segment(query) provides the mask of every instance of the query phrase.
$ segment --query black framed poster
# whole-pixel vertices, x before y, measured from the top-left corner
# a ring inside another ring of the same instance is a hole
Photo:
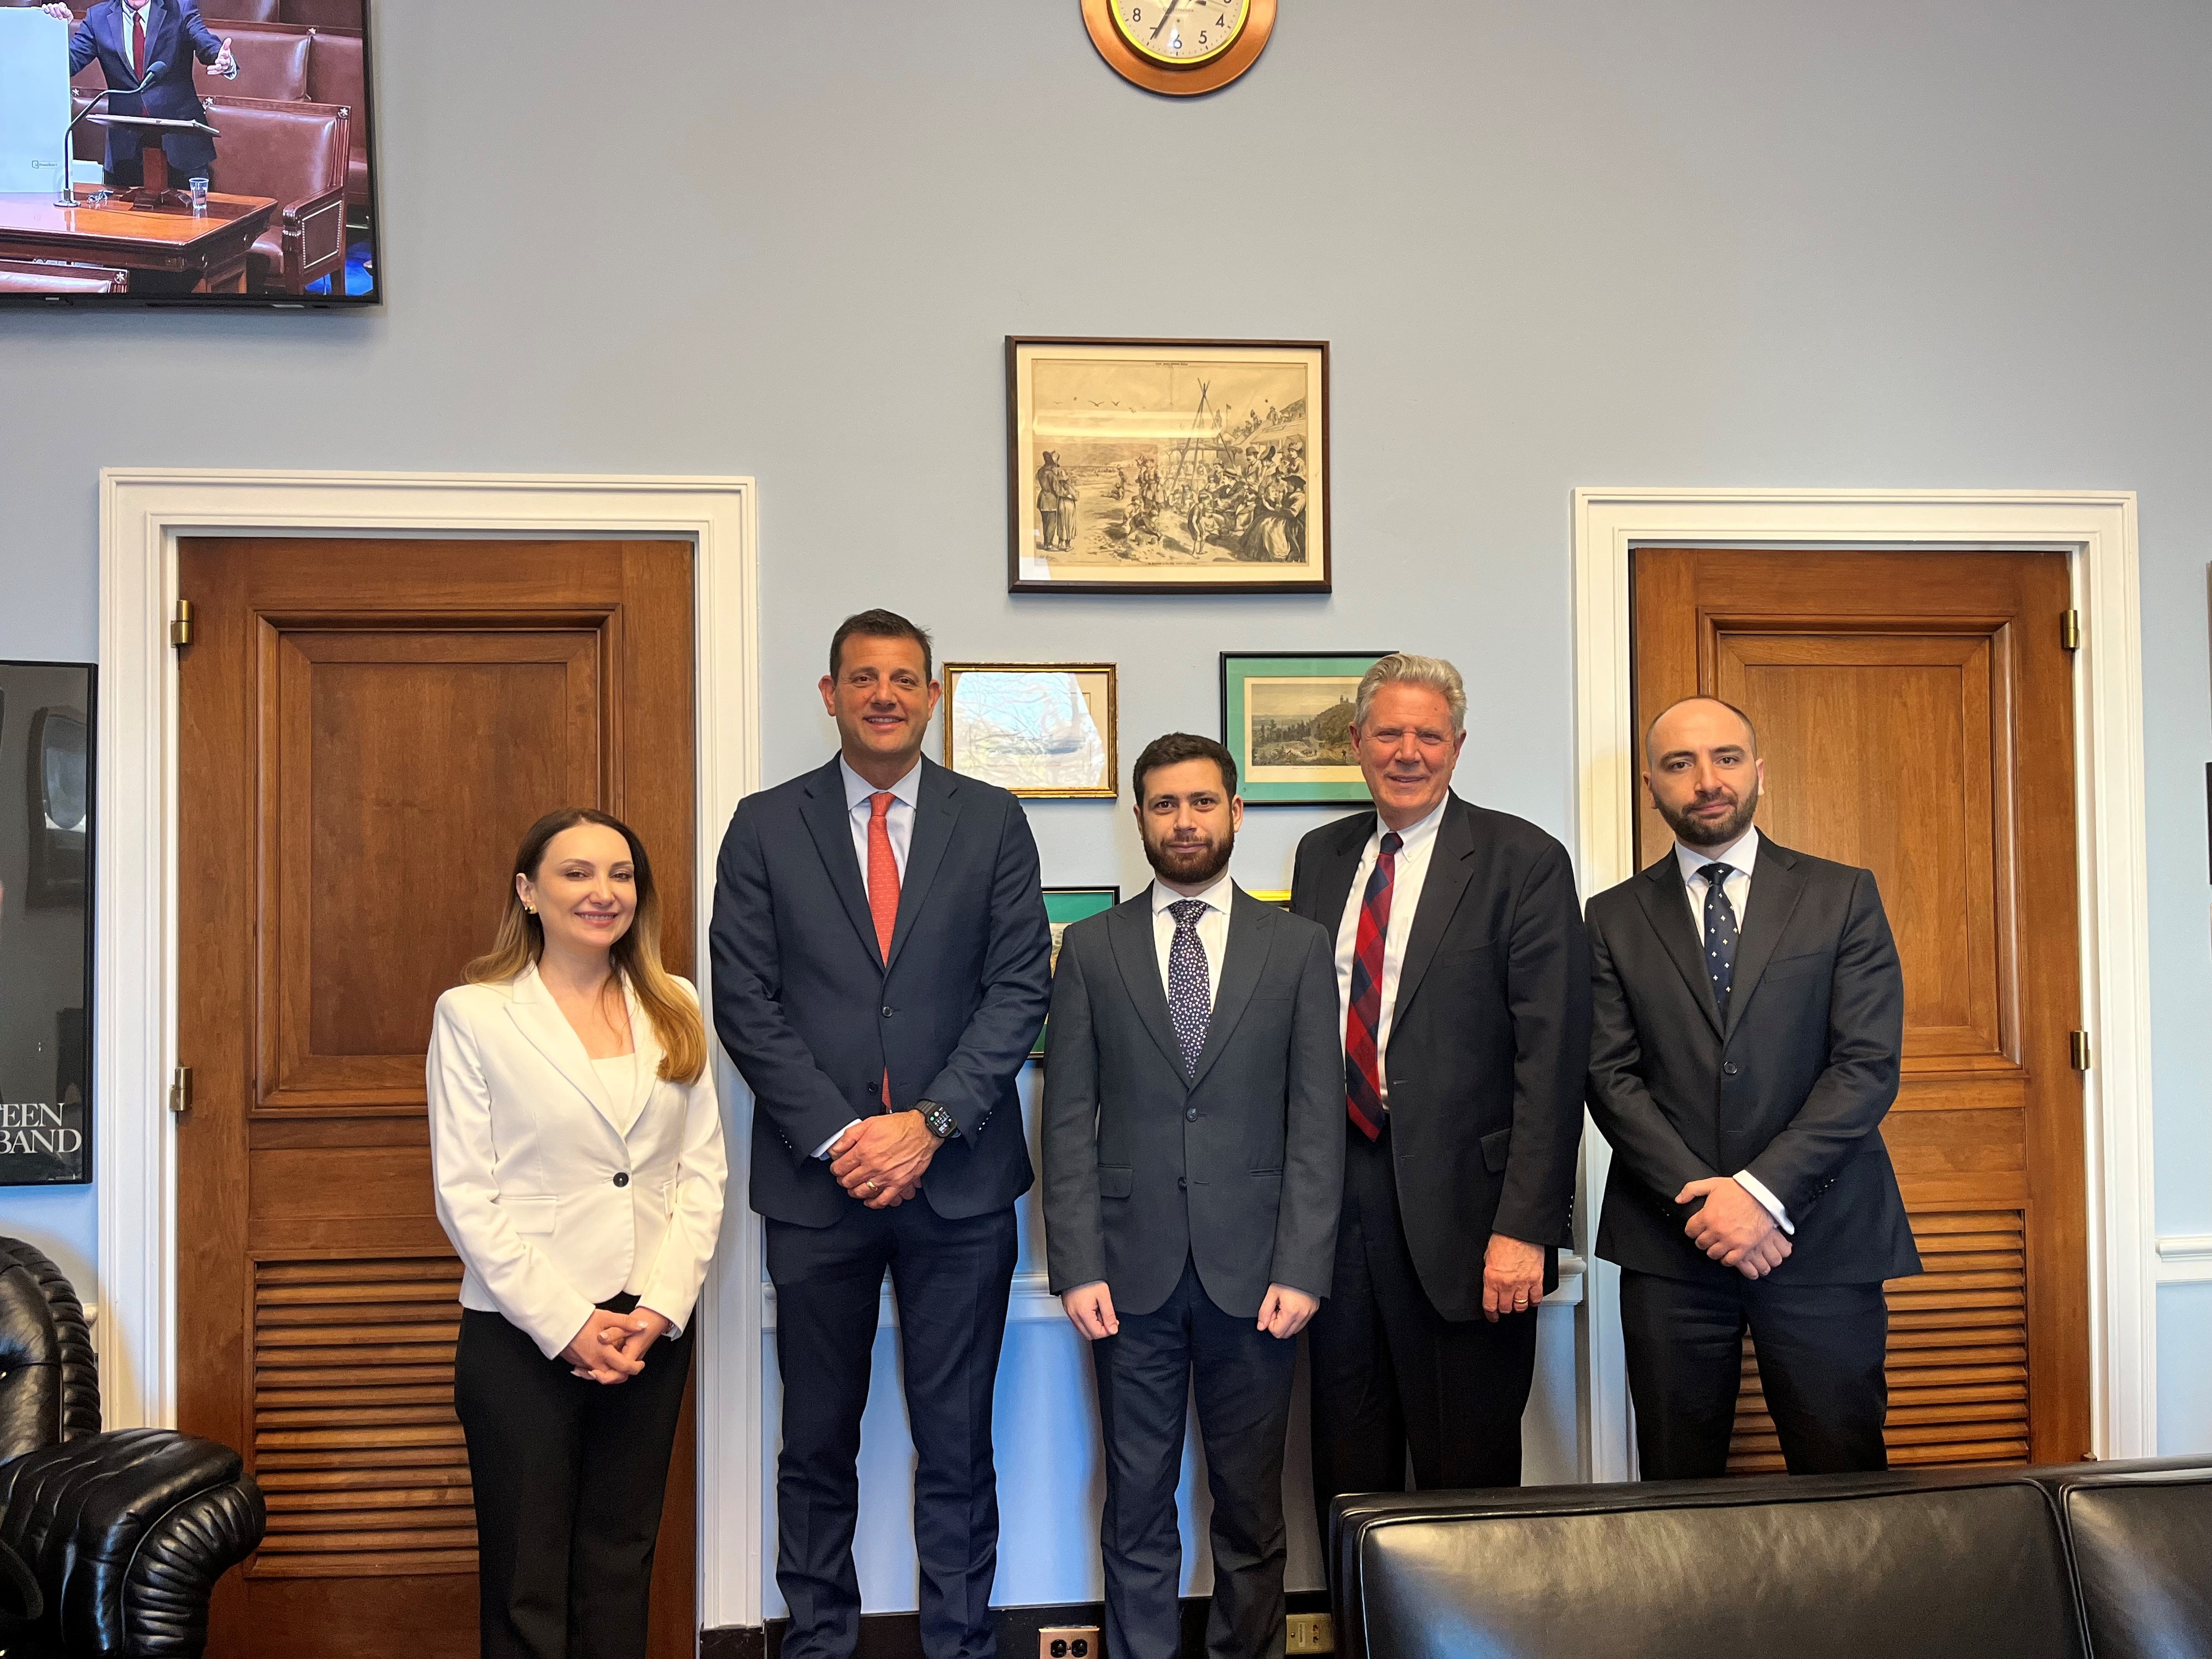
[[[89,1024],[92,909],[94,667],[81,664],[0,661],[0,1186],[83,1182],[92,1180]]]

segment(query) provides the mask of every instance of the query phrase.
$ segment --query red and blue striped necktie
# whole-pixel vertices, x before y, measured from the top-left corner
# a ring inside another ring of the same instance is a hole
[[[1347,1111],[1351,1121],[1370,1140],[1377,1139],[1386,1110],[1381,1090],[1378,1048],[1384,953],[1395,878],[1395,859],[1403,842],[1395,831],[1382,835],[1378,857],[1364,893],[1355,939],[1345,1040]]]

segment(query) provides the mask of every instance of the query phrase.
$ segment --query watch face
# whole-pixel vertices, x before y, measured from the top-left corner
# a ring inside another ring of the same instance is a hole
[[[1251,0],[1110,0],[1116,28],[1127,43],[1144,57],[1163,64],[1188,65],[1207,62],[1231,46],[1245,27]]]

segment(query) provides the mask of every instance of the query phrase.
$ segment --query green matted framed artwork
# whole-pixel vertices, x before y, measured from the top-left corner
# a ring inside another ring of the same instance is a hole
[[[1247,805],[1328,805],[1366,802],[1370,796],[1352,749],[1350,727],[1357,687],[1364,672],[1389,652],[1274,654],[1224,652],[1221,655],[1221,738],[1240,769],[1239,794]]]
[[[1109,910],[1121,901],[1119,886],[1078,887],[1046,887],[1042,890],[1051,935],[1051,966],[1055,972],[1063,935],[1068,925]],[[1035,1060],[1045,1058],[1048,1026],[1041,1030],[1029,1057]]]

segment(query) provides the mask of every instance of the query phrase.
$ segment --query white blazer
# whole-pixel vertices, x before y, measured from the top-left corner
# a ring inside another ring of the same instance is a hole
[[[637,1073],[630,1099],[615,1100],[533,965],[510,984],[461,985],[440,997],[428,1059],[428,1115],[437,1213],[465,1267],[459,1300],[466,1309],[501,1313],[553,1358],[567,1347],[599,1304],[626,1290],[680,1330],[688,1323],[719,1233],[727,1166],[710,1063],[690,1085],[657,1077],[664,1050],[633,991],[628,998]]]

